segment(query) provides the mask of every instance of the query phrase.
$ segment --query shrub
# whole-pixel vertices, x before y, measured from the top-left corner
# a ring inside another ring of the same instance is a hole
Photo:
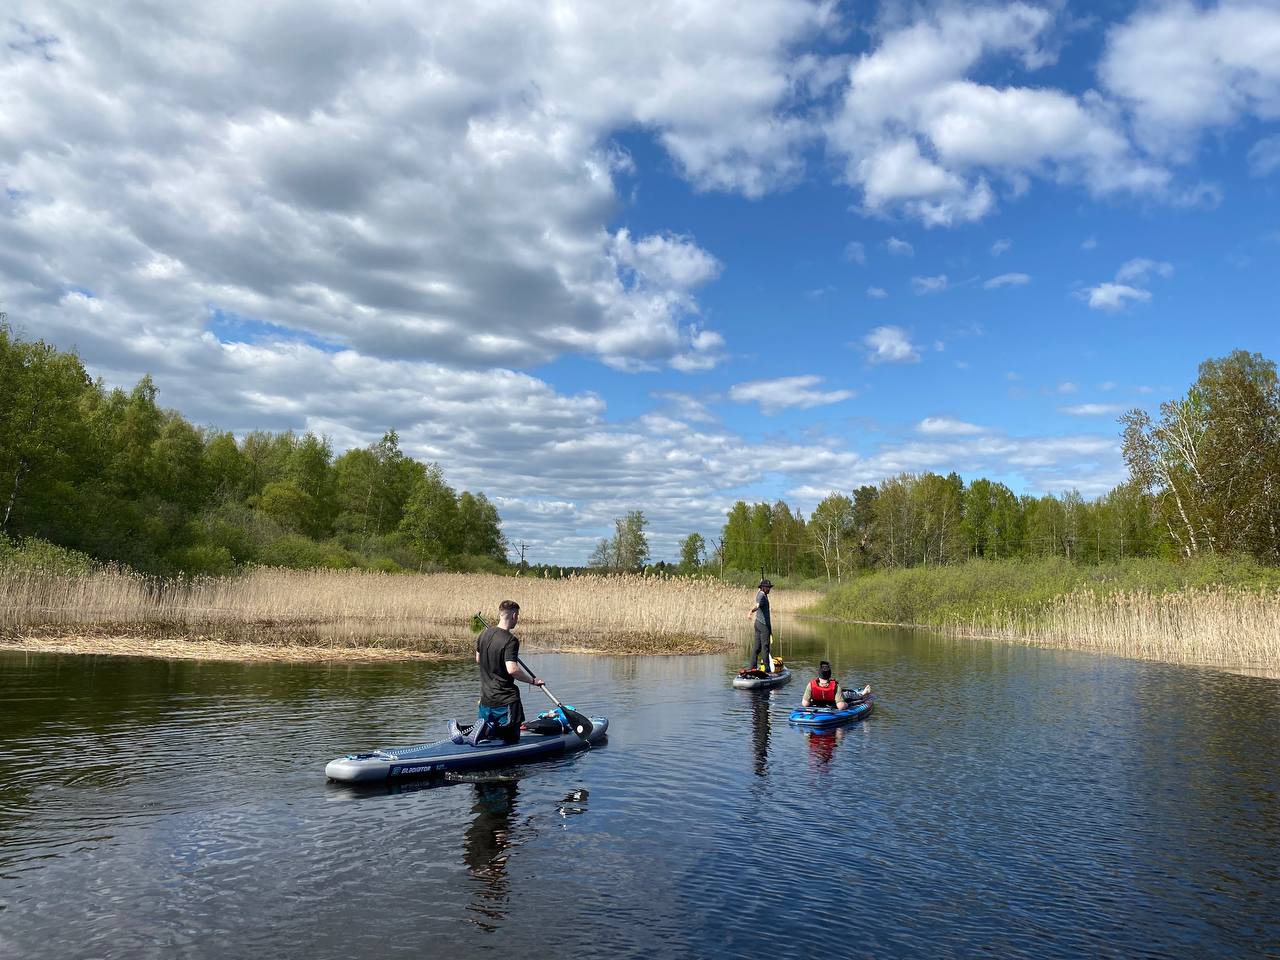
[[[0,534],[0,567],[16,570],[36,571],[68,576],[86,575],[95,571],[97,564],[89,555],[36,538],[26,538],[15,542]]]
[[[262,565],[300,569],[322,568],[341,569],[360,566],[356,557],[336,543],[319,543],[298,534],[287,534],[264,546],[259,552],[259,560]]]

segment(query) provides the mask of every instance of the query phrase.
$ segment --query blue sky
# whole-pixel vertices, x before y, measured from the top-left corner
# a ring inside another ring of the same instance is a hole
[[[412,455],[440,462],[455,486],[488,492],[533,561],[580,563],[614,517],[637,507],[649,516],[655,558],[672,557],[684,533],[714,534],[733,499],[783,499],[808,512],[825,493],[927,468],[1002,479],[1019,492],[1103,492],[1124,478],[1115,416],[1183,393],[1201,361],[1242,347],[1276,359],[1277,260],[1280,256],[1280,8],[1275,3],[835,4],[789,0],[665,3],[367,5],[226,3],[217,9],[103,12],[91,4],[21,2],[0,29],[0,300],[19,330],[77,350],[94,374],[123,385],[151,372],[165,401],[197,422],[229,429],[313,429],[344,450],[395,426]]]

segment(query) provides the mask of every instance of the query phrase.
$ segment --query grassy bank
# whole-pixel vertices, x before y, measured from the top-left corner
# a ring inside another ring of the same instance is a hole
[[[385,574],[349,571],[299,571],[261,568],[241,577],[162,582],[114,570],[65,571],[0,567],[0,644],[21,648],[136,653],[147,644],[237,645],[248,659],[255,648],[276,659],[286,650],[345,651],[403,652],[407,655],[466,656],[474,647],[468,621],[477,610],[493,614],[499,601],[510,598],[522,604],[521,636],[540,649],[625,654],[703,653],[729,649],[738,641],[753,594],[713,580],[631,576],[569,578],[560,580],[476,574]],[[817,601],[816,594],[780,593],[776,605],[782,613]]]
[[[877,572],[841,586],[826,594],[813,609],[820,614],[853,621],[926,625],[960,635],[995,637],[1182,663],[1230,664],[1280,671],[1280,571],[1245,560],[1212,557],[1188,563],[1141,559],[1101,565],[1075,565],[1061,558],[1038,561],[974,561],[960,565]]]

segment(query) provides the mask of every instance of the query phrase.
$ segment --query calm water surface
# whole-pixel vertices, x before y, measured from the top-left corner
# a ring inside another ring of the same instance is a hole
[[[788,726],[787,713],[800,696],[800,681],[769,695],[729,689],[733,658],[600,658],[530,654],[561,697],[612,720],[608,744],[557,761],[472,776],[461,783],[358,790],[324,782],[323,763],[348,750],[438,738],[447,716],[467,714],[476,689],[473,665],[234,665],[138,659],[0,654],[0,958],[271,957],[667,957],[1280,956],[1280,682],[1068,653],[946,641],[908,632],[820,624],[790,629],[782,652],[802,674],[826,656],[844,681],[873,683],[878,705],[870,719],[825,737]]]

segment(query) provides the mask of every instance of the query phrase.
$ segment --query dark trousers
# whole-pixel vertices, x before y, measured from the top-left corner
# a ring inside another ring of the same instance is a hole
[[[489,723],[492,737],[510,743],[518,741],[520,734],[520,728],[525,718],[521,700],[517,699],[513,704],[497,707],[488,707],[481,704],[478,708],[478,722]]]
[[[758,663],[763,662],[765,671],[769,669],[770,648],[771,640],[769,627],[757,621],[754,626],[754,643],[750,663],[750,668],[755,668]]]

